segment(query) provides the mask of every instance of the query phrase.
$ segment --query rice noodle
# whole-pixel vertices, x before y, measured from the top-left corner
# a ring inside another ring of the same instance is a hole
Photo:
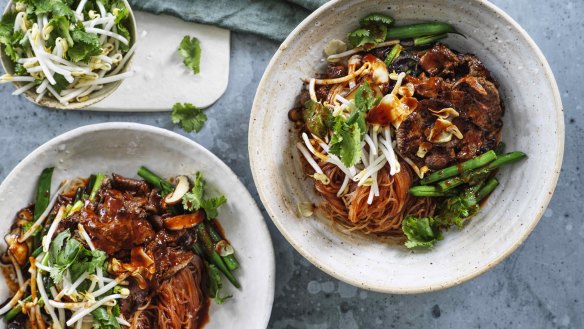
[[[154,327],[165,329],[195,329],[199,327],[199,323],[201,319],[200,311],[205,302],[203,293],[198,283],[201,279],[201,273],[191,266],[179,271],[179,272],[158,289],[158,302],[156,306],[156,311],[157,315],[156,320],[157,325]]]
[[[301,142],[297,144],[307,177],[313,177],[316,190],[325,200],[318,206],[331,221],[347,231],[360,231],[366,234],[372,234],[401,239],[403,235],[401,224],[406,215],[429,216],[434,214],[436,201],[431,198],[412,197],[408,192],[417,178],[415,174],[398,155],[395,150],[395,142],[392,137],[391,126],[370,125],[361,143],[361,155],[356,164],[350,168],[346,167],[338,156],[328,153],[330,146],[319,138],[311,137],[304,132],[300,133]],[[366,80],[371,82],[369,75],[370,63],[363,63],[361,55],[355,55],[342,65],[347,69],[347,75],[339,78],[308,80],[308,93],[313,100],[316,98],[315,85],[329,85],[326,97],[319,95],[317,101],[324,101],[333,116],[348,116],[354,107],[354,89]],[[388,90],[389,86],[374,86],[380,92],[398,94],[406,73],[400,73],[393,77],[393,89]],[[345,57],[361,52],[363,49],[355,49],[335,56]],[[394,40],[377,46],[382,47],[399,43]],[[317,178],[316,174],[327,177],[326,181]],[[330,134],[322,138],[330,140]],[[346,89],[349,84],[352,88]]]

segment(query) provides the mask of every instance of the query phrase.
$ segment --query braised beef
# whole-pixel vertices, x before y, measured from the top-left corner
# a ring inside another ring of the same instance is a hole
[[[471,54],[458,54],[439,43],[421,56],[419,63],[425,72],[417,76],[407,76],[405,81],[413,84],[415,88],[415,97],[421,100],[418,107],[402,124],[397,131],[397,146],[401,155],[407,157],[419,166],[425,165],[432,169],[441,169],[452,164],[470,159],[496,147],[503,124],[502,119],[504,113],[500,95],[495,80],[477,57]],[[459,117],[452,120],[463,135],[462,140],[454,137],[448,143],[433,143],[424,158],[416,156],[421,143],[428,143],[427,136],[437,118],[427,110],[440,110],[447,107],[452,107],[459,113]]]
[[[158,282],[173,275],[188,264],[195,254],[187,248],[196,241],[196,236],[191,228],[190,230],[170,231],[163,230],[157,233],[154,239],[145,246],[146,253],[153,256],[156,266],[156,272],[152,281]]]
[[[95,247],[104,251],[109,255],[114,255],[123,250],[129,251],[135,246],[143,244],[148,242],[154,238],[155,233],[148,219],[147,221],[148,213],[144,206],[148,204],[148,198],[135,196],[130,193],[112,189],[102,189],[99,196],[101,202],[95,204],[87,202],[81,211],[63,220],[60,226],[60,230],[68,228],[75,227],[76,223],[81,223],[89,235]]]
[[[421,73],[421,69],[419,63],[419,56],[417,52],[403,50],[398,57],[394,59],[390,66],[388,68],[388,72],[404,72],[409,75],[417,76]],[[383,60],[386,58],[380,58]]]
[[[330,64],[327,68],[327,72],[326,74],[329,79],[335,78],[339,78],[347,75],[347,70],[345,66],[343,65],[338,65]]]
[[[136,311],[136,309],[145,304],[148,299],[150,293],[150,289],[141,289],[138,285],[134,279],[130,279],[127,287],[130,291],[128,297],[120,300],[120,308],[122,313],[126,318],[130,318],[132,314]]]
[[[320,86],[316,86],[315,89],[316,96],[319,102],[324,102],[326,99],[328,95],[331,88],[331,85],[318,85]]]
[[[437,44],[437,45],[428,50],[420,59],[419,64],[421,68],[433,76],[440,76],[444,77],[453,76],[456,68],[461,62],[460,58],[451,50],[443,44]]]
[[[117,189],[124,191],[131,191],[136,192],[142,195],[144,195],[148,193],[150,189],[145,181],[132,179],[121,176],[114,173],[112,175],[112,186]]]

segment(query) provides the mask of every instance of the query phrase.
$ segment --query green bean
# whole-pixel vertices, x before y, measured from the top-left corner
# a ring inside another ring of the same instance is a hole
[[[400,54],[404,47],[399,44],[395,44],[388,55],[385,60],[385,64],[389,67],[393,62]]]
[[[455,176],[459,175],[464,173],[484,166],[493,161],[497,159],[497,157],[494,151],[491,150],[483,154],[470,160],[464,162],[435,172],[423,179],[422,178],[421,184],[425,185],[446,179]]]
[[[498,156],[497,159],[488,164],[487,166],[471,172],[467,175],[463,175],[447,179],[438,183],[441,191],[446,191],[461,185],[465,183],[469,183],[472,185],[474,180],[475,181],[478,179],[484,178],[490,174],[494,170],[502,166],[512,164],[517,162],[527,157],[525,153],[519,151],[516,151]]]
[[[34,214],[34,220],[38,219],[46,209],[50,201],[50,194],[52,177],[54,168],[50,167],[43,170],[39,178],[37,188],[37,192],[35,201]]]
[[[527,157],[528,156],[524,153],[520,151],[515,151],[497,157],[497,159],[487,165],[486,169],[491,169],[489,170],[495,169],[502,166],[512,164],[517,162]]]
[[[428,23],[422,23],[403,26],[394,27],[390,27],[387,35],[387,39],[392,40],[399,40],[420,38],[421,37],[439,35],[449,33],[458,33],[454,28],[454,27],[449,24],[441,22],[432,22]]]
[[[416,186],[411,188],[410,187],[409,193],[414,196],[419,197],[442,197],[451,196],[452,194],[453,193],[448,193],[440,190],[438,187],[432,186]]]
[[[193,251],[200,257],[204,257],[204,252],[198,241],[192,246]]]
[[[160,177],[151,171],[147,167],[141,166],[138,171],[138,175],[144,179],[147,182],[156,187],[160,188],[162,196],[172,193],[174,191],[174,187],[171,183]]]
[[[415,38],[413,40],[414,46],[419,46],[430,45],[448,37],[448,34],[441,34],[437,35],[427,36]]]
[[[197,228],[198,237],[202,242],[202,246],[205,253],[209,258],[212,263],[216,266],[235,287],[240,288],[240,284],[227,267],[223,261],[220,255],[215,251],[212,240],[204,225],[198,225]]]
[[[221,256],[223,260],[226,265],[231,271],[235,270],[239,267],[239,263],[236,258],[234,254],[232,254],[225,256]],[[214,244],[216,244],[221,241],[224,240],[222,236],[215,230],[214,225],[210,223],[207,226],[209,233]]]
[[[476,194],[477,199],[479,202],[489,195],[499,184],[499,183],[497,179],[493,177],[488,181],[485,184]]]

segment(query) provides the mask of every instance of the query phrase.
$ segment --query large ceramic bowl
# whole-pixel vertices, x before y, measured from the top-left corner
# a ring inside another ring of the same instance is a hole
[[[489,2],[481,0],[396,0],[390,1],[341,0],[329,2],[304,20],[285,40],[269,64],[258,89],[251,114],[249,133],[249,149],[252,171],[262,201],[275,224],[288,241],[305,257],[320,269],[341,280],[361,288],[390,293],[415,293],[431,291],[453,286],[469,280],[489,270],[508,256],[525,240],[538,222],[551,198],[559,175],[563,156],[564,126],[561,100],[554,77],[546,60],[534,42],[514,20]],[[445,42],[455,49],[477,54],[498,80],[506,108],[503,138],[509,150],[523,150],[530,158],[519,165],[503,169],[499,175],[501,185],[489,199],[480,214],[463,229],[446,232],[444,239],[432,251],[414,252],[359,235],[346,235],[332,229],[328,221],[320,218],[299,218],[296,211],[298,202],[321,201],[314,193],[312,182],[304,178],[295,147],[297,135],[287,117],[288,110],[292,108],[301,89],[301,79],[311,77],[324,66],[323,48],[332,38],[343,39],[347,33],[357,27],[359,19],[372,12],[388,13],[399,23],[421,21],[444,21],[452,24],[467,37],[451,36]]]
[[[43,168],[54,166],[53,190],[61,179],[76,177],[86,177],[90,174],[100,172],[110,173],[114,172],[129,177],[136,177],[138,166],[145,165],[165,178],[181,174],[191,175],[200,170],[207,180],[207,185],[211,192],[224,194],[228,200],[227,204],[219,209],[219,219],[230,241],[235,248],[241,265],[236,274],[242,285],[242,290],[236,290],[225,280],[224,285],[233,298],[218,306],[213,301],[210,311],[210,322],[204,328],[237,328],[266,329],[270,317],[274,293],[275,268],[273,248],[268,230],[263,218],[251,196],[232,171],[219,159],[200,145],[184,137],[163,129],[132,123],[108,123],[82,127],[57,137],[35,150],[11,172],[0,186],[0,206],[2,217],[0,224],[0,236],[4,237],[11,225],[17,210],[33,202],[37,179]],[[8,300],[9,295],[4,279],[0,279],[0,301]],[[7,325],[0,320],[0,329]]]
[[[114,82],[103,85],[103,88],[90,94],[91,97],[87,100],[82,102],[71,102],[68,104],[63,104],[52,97],[45,97],[38,102],[36,100],[38,94],[34,88],[22,94],[25,98],[34,103],[41,106],[55,109],[68,110],[82,109],[95,104],[103,100],[115,92],[124,80]],[[128,21],[128,29],[131,38],[129,46],[130,48],[136,43],[137,37],[136,30],[137,32],[135,17],[131,7],[127,0],[122,0],[129,10]],[[5,72],[9,74],[14,74],[14,63],[4,52],[4,46],[2,46],[0,53],[0,61]],[[132,67],[132,62],[135,54],[132,54],[130,58],[125,62],[124,67],[120,70],[118,74],[122,74],[130,71]],[[4,10],[4,14],[8,13],[14,5],[14,1],[10,0]],[[17,82],[12,82],[16,89],[22,87],[27,83]]]

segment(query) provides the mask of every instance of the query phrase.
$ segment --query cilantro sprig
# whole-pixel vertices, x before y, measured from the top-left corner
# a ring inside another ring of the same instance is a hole
[[[198,132],[202,129],[204,125],[207,120],[206,114],[204,114],[202,109],[197,107],[190,103],[177,103],[172,107],[171,119],[174,124],[179,124],[182,129],[187,132]]]
[[[183,59],[184,65],[193,71],[195,75],[200,73],[200,68],[201,52],[200,41],[195,37],[185,36],[182,40],[179,46],[178,50],[179,54]]]
[[[391,17],[383,14],[373,13],[360,20],[360,28],[348,33],[347,38],[351,47],[362,47],[369,49],[373,47],[377,44],[385,41],[387,37],[389,27],[393,25],[394,21]]]
[[[191,192],[187,193],[183,196],[183,206],[185,210],[190,211],[195,211],[200,209],[204,210],[206,214],[208,219],[212,219],[217,217],[218,213],[217,209],[222,205],[226,203],[227,199],[223,195],[218,197],[208,199],[204,197],[205,192],[204,191],[206,183],[203,177],[202,173],[198,172],[195,175],[195,180]]]
[[[333,135],[331,139],[331,146],[329,152],[339,157],[345,166],[350,167],[356,164],[361,157],[361,143],[367,131],[366,115],[369,110],[379,103],[381,98],[376,97],[374,92],[367,81],[360,86],[355,95],[354,102],[354,107],[351,113],[347,119],[341,116],[335,117],[332,124]]]

